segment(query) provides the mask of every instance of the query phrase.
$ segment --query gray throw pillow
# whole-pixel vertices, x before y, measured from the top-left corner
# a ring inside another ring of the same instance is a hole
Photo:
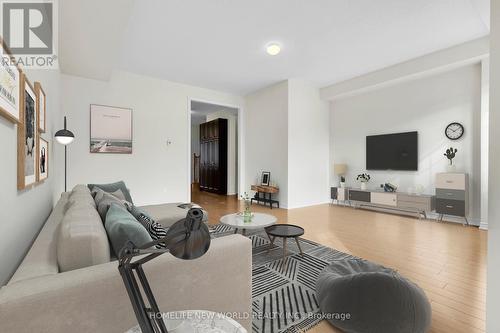
[[[111,243],[113,250],[117,257],[119,256],[121,250],[125,245],[129,241],[133,242],[135,246],[139,247],[145,244],[153,241],[146,229],[123,207],[114,203],[112,203],[107,213],[105,223],[105,228]]]
[[[112,204],[115,204],[121,207],[126,210],[128,209],[128,202],[124,200],[122,200],[111,194],[106,192],[100,192],[96,193],[96,198],[95,203],[96,201],[97,210],[103,222],[105,221],[107,213],[109,209]]]
[[[124,196],[126,201],[133,203],[130,193],[128,189],[123,181],[119,181],[119,182],[107,184],[89,184],[87,185],[91,192],[96,186],[106,192],[110,193],[114,192],[119,189],[121,190]]]

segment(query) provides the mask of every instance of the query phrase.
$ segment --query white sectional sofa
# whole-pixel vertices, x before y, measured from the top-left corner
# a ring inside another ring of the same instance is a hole
[[[137,323],[122,280],[117,269],[118,263],[109,256],[109,245],[102,221],[95,219],[89,191],[80,186],[80,192],[75,188],[73,192],[63,193],[55,207],[22,263],[8,284],[0,289],[0,332],[46,332],[51,333],[84,332],[124,332]],[[243,317],[235,319],[250,331],[251,325],[251,278],[251,241],[239,235],[232,235],[212,240],[209,251],[201,258],[190,261],[179,260],[168,254],[162,255],[145,265],[145,270],[161,310],[165,312],[177,310],[202,309],[226,313],[240,313]],[[62,270],[60,261],[64,262]]]

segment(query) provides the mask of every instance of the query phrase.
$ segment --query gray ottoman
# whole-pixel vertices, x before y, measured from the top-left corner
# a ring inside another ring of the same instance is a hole
[[[326,318],[332,325],[348,333],[424,333],[429,330],[431,321],[431,306],[423,290],[391,269],[360,259],[348,259],[334,262],[320,273],[317,283],[316,292],[320,307]]]

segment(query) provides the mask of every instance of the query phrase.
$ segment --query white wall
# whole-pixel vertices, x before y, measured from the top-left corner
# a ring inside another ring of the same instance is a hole
[[[49,178],[44,182],[28,190],[17,191],[17,126],[0,117],[1,166],[0,179],[0,187],[2,191],[0,203],[0,259],[0,286],[6,283],[22,260],[52,209],[54,201],[53,190],[54,186],[61,183],[61,153],[60,146],[54,146],[53,134],[62,124],[59,105],[59,95],[60,75],[58,71],[36,70],[27,70],[27,76],[32,83],[40,81],[46,94],[47,112],[47,131],[41,136],[49,142]]]
[[[271,181],[277,184],[280,188],[280,192],[276,196],[280,202],[280,206],[286,208],[288,205],[288,114],[288,82],[284,81],[258,91],[245,97],[245,158],[246,162],[245,167],[245,171],[247,188],[241,189],[241,193],[245,191],[250,192],[250,185],[260,183],[260,176],[262,171],[267,171],[271,172]]]
[[[123,179],[131,190],[131,194],[137,204],[150,204],[181,201],[188,201],[190,196],[190,172],[191,156],[189,156],[191,131],[188,125],[190,114],[189,99],[210,100],[223,105],[227,104],[239,106],[243,106],[243,99],[237,96],[120,71],[116,71],[109,82],[105,82],[64,75],[62,77],[62,107],[68,114],[69,128],[75,132],[76,139],[69,148],[69,169],[68,182],[70,188],[79,183],[105,183]],[[90,131],[89,126],[89,113],[90,103],[133,108],[133,155],[106,154],[89,154]],[[168,146],[168,139],[173,143]]]
[[[288,125],[288,208],[294,208],[324,203],[329,201],[329,103],[320,100],[319,89],[302,80],[292,79],[288,81],[289,94]]]
[[[237,185],[238,182],[237,175],[237,115],[231,113],[227,111],[216,111],[218,112],[211,113],[207,115],[207,121],[215,120],[219,118],[228,120],[228,154],[227,181],[227,194],[230,195],[238,194]]]
[[[199,130],[199,124],[194,124],[196,125],[191,125],[191,182],[194,182],[194,166],[192,156],[193,158],[193,154],[196,154],[198,156],[200,155],[200,151]]]
[[[486,331],[491,333],[496,332],[500,332],[500,320],[498,313],[500,306],[500,199],[500,163],[500,132],[497,127],[500,125],[500,1],[491,1],[491,42],[490,67],[490,138],[489,171],[489,204],[488,233],[488,270],[487,293],[487,320]]]
[[[480,215],[480,144],[481,72],[479,65],[470,65],[453,71],[402,83],[397,85],[334,101],[331,106],[331,145],[332,163],[344,163],[348,164],[347,185],[356,187],[355,175],[365,172],[365,139],[367,135],[414,131],[419,131],[419,172],[386,171],[367,171],[372,176],[371,187],[377,187],[380,183],[390,182],[398,185],[401,192],[422,185],[425,193],[434,193],[435,174],[446,170],[447,160],[443,155],[446,147],[453,146],[459,150],[455,162],[458,170],[470,173],[471,182],[471,212],[474,222],[478,223]],[[454,120],[465,125],[465,135],[460,141],[454,142],[447,139],[444,134],[445,127]],[[338,183],[338,176],[333,176],[332,185]]]

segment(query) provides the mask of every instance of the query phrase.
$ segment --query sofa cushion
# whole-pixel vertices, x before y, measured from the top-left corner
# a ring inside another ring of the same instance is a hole
[[[123,181],[119,181],[119,182],[107,184],[88,184],[88,188],[89,188],[91,192],[95,186],[101,189],[106,192],[111,193],[116,191],[120,189],[123,193],[125,197],[125,200],[131,203],[133,203],[133,202],[132,198],[128,189]]]
[[[95,196],[95,202],[97,206],[97,210],[103,222],[105,221],[108,210],[113,202],[114,203],[126,209],[127,210],[128,202],[120,199],[113,194],[105,192],[97,188],[97,192]]]
[[[93,205],[84,201],[75,201],[67,211],[60,225],[57,241],[57,260],[60,272],[63,272],[108,262],[110,261],[110,249],[107,235],[98,213]]]
[[[138,247],[153,241],[147,230],[122,206],[113,202],[107,212],[105,223],[105,228],[111,243],[113,250],[118,258],[120,251],[129,240],[133,242]]]

